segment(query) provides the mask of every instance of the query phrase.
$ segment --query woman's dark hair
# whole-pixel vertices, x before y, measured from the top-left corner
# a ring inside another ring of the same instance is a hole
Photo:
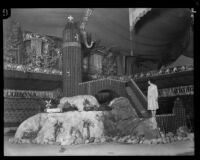
[[[147,83],[149,80],[151,83],[155,83],[155,80],[153,79],[147,79]]]

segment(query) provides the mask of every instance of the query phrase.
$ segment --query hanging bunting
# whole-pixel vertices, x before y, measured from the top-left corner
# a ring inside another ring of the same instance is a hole
[[[9,63],[4,63],[4,70],[10,70],[17,71],[21,71],[25,73],[27,72],[38,73],[49,74],[58,75],[62,75],[62,71],[54,69],[50,69],[37,67],[32,67],[28,65],[20,65]]]
[[[15,97],[20,98],[41,98],[56,99],[58,95],[62,94],[56,90],[57,91],[37,91],[27,90],[29,91],[25,90],[14,90],[4,89],[4,98],[17,98]]]

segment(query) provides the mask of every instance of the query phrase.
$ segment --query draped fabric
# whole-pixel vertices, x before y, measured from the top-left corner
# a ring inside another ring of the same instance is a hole
[[[130,31],[132,31],[135,25],[139,19],[143,16],[149,11],[152,9],[150,8],[129,8],[129,17]]]
[[[181,54],[189,56],[189,54],[192,58],[193,47],[191,43],[192,43],[192,39],[191,20],[191,12],[189,8],[153,8],[150,12],[141,18],[134,27],[131,34],[132,38],[132,43],[134,55],[138,55],[138,61],[151,60],[155,62],[160,61],[163,65],[167,65],[172,62],[176,60]],[[190,46],[190,48],[187,47]]]
[[[152,9],[150,8],[129,8],[129,17],[130,33],[131,49],[131,55],[133,55],[133,51],[132,38],[133,34],[132,36],[132,32],[136,23],[138,23],[136,22],[140,20],[139,19],[143,16],[149,11]]]

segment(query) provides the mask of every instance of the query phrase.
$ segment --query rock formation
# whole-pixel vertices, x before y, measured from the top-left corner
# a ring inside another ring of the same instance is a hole
[[[109,105],[112,109],[110,112],[104,112],[104,123],[105,131],[106,135],[113,136],[129,136],[127,135],[143,137],[150,139],[160,137],[159,131],[155,126],[154,121],[152,121],[152,118],[145,119],[139,118],[135,110],[131,105],[128,99],[123,97],[119,97],[121,98],[117,98],[112,101],[111,101]]]
[[[102,116],[102,112],[92,111],[84,112],[72,111],[68,111],[70,112],[60,113],[40,113],[34,116],[29,118],[22,123],[18,128],[16,133],[14,139],[20,143],[21,141],[23,144],[23,139],[29,140],[27,141],[30,142],[42,144],[48,143],[53,144],[69,145],[72,144],[85,143],[86,140],[97,139],[101,139],[104,135],[103,130],[104,132],[104,127],[102,121],[98,118]]]
[[[69,111],[61,113],[40,113],[25,120],[18,128],[16,132],[15,137],[10,141],[21,143],[30,143],[49,144],[53,144],[68,145],[75,144],[111,141],[138,143],[144,142],[144,139],[154,139],[160,136],[158,129],[153,127],[152,119],[143,119],[139,118],[136,112],[132,106],[127,98],[121,97],[117,98],[110,102],[109,106],[113,110],[99,111],[88,111],[78,108],[78,111]],[[81,102],[79,105],[83,103]]]

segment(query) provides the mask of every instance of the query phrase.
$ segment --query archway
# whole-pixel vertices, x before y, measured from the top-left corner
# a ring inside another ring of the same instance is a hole
[[[115,91],[108,89],[104,89],[106,90],[102,90],[96,93],[95,96],[98,101],[100,105],[108,105],[110,102],[111,101],[115,98],[120,97],[119,94],[118,95]]]

